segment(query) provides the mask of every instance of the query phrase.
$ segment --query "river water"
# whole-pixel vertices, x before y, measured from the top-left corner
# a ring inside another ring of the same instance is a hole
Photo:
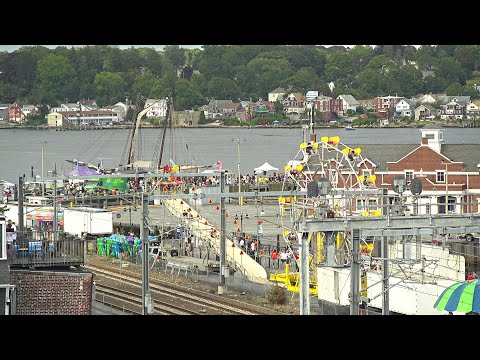
[[[282,128],[266,127],[261,128],[182,128],[166,133],[164,150],[162,156],[162,165],[169,164],[169,159],[174,159],[179,164],[211,165],[220,159],[224,168],[236,173],[239,161],[242,174],[253,173],[253,169],[267,162],[283,171],[283,166],[299,152],[299,145],[303,140],[303,130],[299,128]],[[121,164],[129,133],[129,129],[118,129],[67,131],[20,129],[0,129],[0,159],[2,166],[0,172],[0,179],[18,183],[18,178],[25,173],[27,181],[31,179],[31,166],[33,166],[33,176],[41,175],[43,146],[44,176],[56,166],[59,174],[72,169],[73,165],[64,160],[77,159],[97,165],[102,158],[104,167],[117,167]],[[421,134],[419,129],[409,128],[365,128],[348,131],[342,128],[331,128],[327,129],[316,129],[317,139],[321,136],[340,136],[340,140],[346,144],[421,144]],[[163,130],[158,129],[142,129],[136,158],[152,160],[154,153],[158,156]],[[480,144],[480,128],[447,128],[444,132],[444,141],[448,144]]]

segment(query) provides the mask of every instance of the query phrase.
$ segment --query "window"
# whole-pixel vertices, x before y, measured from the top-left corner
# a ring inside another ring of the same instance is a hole
[[[369,198],[368,201],[368,210],[371,211],[376,211],[378,207],[377,199],[373,198]]]
[[[436,182],[439,183],[445,183],[445,171],[437,171],[436,174]]]
[[[405,173],[405,177],[407,184],[413,179],[414,175],[414,171],[412,170],[406,170]]]
[[[331,170],[331,183],[336,186],[338,183],[338,174],[336,170]]]
[[[424,136],[428,139],[434,139],[435,138],[434,134],[427,134]]]
[[[430,215],[431,213],[431,208],[430,204],[426,204],[425,209],[427,215]]]
[[[357,199],[356,202],[356,209],[359,211],[363,211],[364,209],[364,200],[362,199]]]
[[[371,170],[369,169],[365,170],[364,168],[362,171],[362,174],[364,177],[366,179],[371,176]]]

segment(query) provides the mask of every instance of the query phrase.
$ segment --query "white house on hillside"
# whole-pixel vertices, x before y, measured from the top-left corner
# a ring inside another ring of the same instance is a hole
[[[286,93],[284,88],[279,87],[274,90],[268,93],[268,101],[273,103],[277,101],[282,101],[285,94]]]
[[[413,102],[410,100],[403,98],[395,105],[396,114],[398,117],[402,117],[406,116],[411,117],[415,114],[415,110]]]
[[[166,117],[167,107],[167,100],[165,99],[147,99],[145,103],[144,109],[145,108],[146,108],[152,105],[152,106],[145,116],[148,118],[153,118]]]
[[[357,106],[359,106],[359,102],[351,95],[340,95],[336,98],[342,100],[343,107],[343,111],[345,114],[349,110],[356,112]]]

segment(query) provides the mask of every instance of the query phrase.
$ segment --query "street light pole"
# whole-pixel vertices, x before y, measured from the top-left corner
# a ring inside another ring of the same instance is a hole
[[[241,179],[240,160],[240,143],[241,139],[239,138],[237,138],[237,162],[238,180],[238,191],[240,194],[241,190]],[[243,197],[241,196],[239,196],[239,204],[240,206],[243,205]],[[233,138],[232,141],[234,140]]]
[[[238,138],[237,141],[237,149],[238,167],[238,192],[241,192],[241,180],[240,161],[240,138]],[[243,205],[243,200],[242,196],[239,196],[239,204],[240,206]]]
[[[42,198],[44,195],[45,186],[44,179],[44,144],[48,143],[46,142],[48,141],[42,141],[38,143],[42,144],[41,145],[41,167],[42,185]]]

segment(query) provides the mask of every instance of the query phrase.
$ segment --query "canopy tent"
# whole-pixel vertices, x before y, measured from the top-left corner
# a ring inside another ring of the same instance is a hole
[[[77,165],[74,170],[65,172],[64,175],[67,176],[83,176],[96,175],[100,175],[100,173],[92,169],[85,165]]]
[[[26,220],[38,221],[45,222],[53,222],[54,211],[53,207],[39,207],[28,211],[26,215]],[[57,221],[58,225],[63,225],[63,208],[58,206],[57,213]]]
[[[265,162],[264,164],[259,167],[255,168],[254,171],[256,173],[262,173],[262,171],[265,175],[267,171],[278,171],[279,169],[270,165],[268,162]]]
[[[16,184],[9,182],[5,180],[0,180],[0,186],[4,186],[6,188],[15,187],[16,185]]]

